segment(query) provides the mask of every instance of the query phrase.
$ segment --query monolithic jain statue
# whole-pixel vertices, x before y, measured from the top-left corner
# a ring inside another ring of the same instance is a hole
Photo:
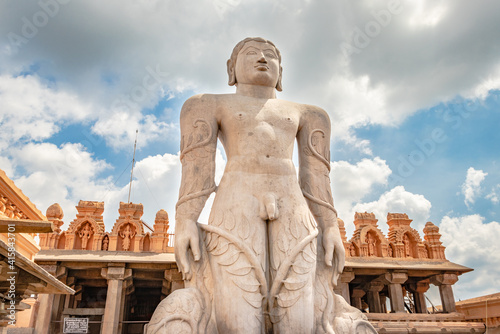
[[[330,188],[329,169],[330,120],[326,112],[320,108],[277,99],[275,90],[281,91],[281,55],[273,43],[261,38],[247,38],[236,45],[227,64],[230,85],[236,85],[236,93],[219,95],[205,94],[194,96],[186,101],[181,112],[181,146],[182,180],[176,211],[176,236],[175,253],[178,266],[184,277],[186,288],[175,291],[159,304],[148,326],[148,333],[376,333],[360,312],[346,303],[333,289],[344,266],[345,256]],[[214,181],[217,138],[222,142],[228,162],[218,188]],[[211,192],[216,192],[208,225],[198,224],[197,220]],[[291,158],[295,139],[298,143],[299,161],[299,179]]]

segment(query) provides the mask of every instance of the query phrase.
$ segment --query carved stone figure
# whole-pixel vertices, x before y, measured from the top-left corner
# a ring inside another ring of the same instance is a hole
[[[368,233],[366,238],[366,242],[368,245],[368,256],[375,256],[375,240],[372,234],[370,233]]]
[[[106,235],[105,235],[102,242],[102,249],[103,251],[107,251],[109,247],[109,237]]]
[[[388,257],[393,257],[393,248],[390,244],[387,249],[388,251],[387,253]]]
[[[404,250],[404,255],[405,257],[409,257],[411,256],[410,249],[410,242],[409,238],[407,234],[404,234],[403,238]]]
[[[131,239],[135,236],[136,232],[131,229],[131,225],[130,224],[126,224],[126,226],[119,232],[120,236],[123,240],[122,241],[122,248],[124,251],[128,251],[130,249],[131,243]]]
[[[354,245],[351,244],[349,247],[350,255],[351,257],[355,257],[356,255],[356,250],[354,246]]]
[[[87,247],[88,240],[89,240],[92,234],[92,230],[90,225],[88,222],[80,229],[79,234],[80,239],[81,237],[81,249],[86,249]]]
[[[329,172],[330,121],[327,113],[320,108],[277,99],[275,90],[281,91],[281,54],[272,42],[261,38],[247,38],[236,45],[227,64],[230,85],[236,85],[236,94],[203,94],[189,98],[181,108],[181,145],[182,179],[176,211],[176,260],[187,288],[175,291],[160,303],[149,324],[147,333],[376,333],[358,310],[352,307],[332,291],[345,263],[345,253],[331,194]],[[217,188],[214,180],[217,137],[221,142],[228,157],[223,178]],[[197,220],[210,194],[216,192],[208,225],[197,224]],[[292,159],[295,139],[298,143],[299,161],[299,180]]]

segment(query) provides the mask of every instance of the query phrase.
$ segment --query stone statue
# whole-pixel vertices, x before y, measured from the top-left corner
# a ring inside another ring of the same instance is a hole
[[[109,237],[106,235],[105,235],[102,242],[102,249],[103,251],[107,251],[109,247]]]
[[[135,235],[135,231],[132,231],[130,223],[129,225],[128,223],[125,227],[120,233],[121,238],[123,238],[122,243],[122,248],[124,251],[128,251],[130,248],[131,244],[131,240]]]
[[[403,238],[404,250],[404,256],[407,257],[411,257],[410,248],[410,242],[409,238],[407,234],[404,234]]]
[[[86,223],[80,231],[79,234],[80,239],[81,237],[81,249],[85,250],[87,247],[88,240],[90,239],[92,232],[91,228],[89,223]]]
[[[366,238],[366,242],[368,245],[368,256],[375,256],[375,240],[371,233],[368,233]]]
[[[176,211],[176,261],[185,281],[186,289],[176,290],[159,304],[147,328],[148,333],[376,333],[358,310],[348,305],[343,298],[332,292],[344,267],[345,253],[338,226],[330,188],[329,170],[330,121],[326,112],[320,108],[277,99],[275,90],[282,90],[281,54],[272,42],[261,38],[247,38],[236,45],[227,64],[230,85],[236,85],[236,93],[219,95],[205,94],[193,96],[186,101],[181,110],[181,145],[182,179]],[[214,181],[217,138],[223,143],[228,162],[218,188]],[[216,194],[208,224],[197,224],[197,220],[210,194],[215,190]],[[299,161],[299,180],[292,159],[295,139],[298,143]]]
[[[351,257],[355,257],[356,255],[356,250],[354,246],[355,245],[350,244],[349,248],[350,254]]]

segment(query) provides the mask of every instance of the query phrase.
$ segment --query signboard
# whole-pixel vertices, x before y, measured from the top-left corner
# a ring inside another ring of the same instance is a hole
[[[64,322],[63,333],[88,333],[88,323],[89,319],[87,318],[64,318]]]

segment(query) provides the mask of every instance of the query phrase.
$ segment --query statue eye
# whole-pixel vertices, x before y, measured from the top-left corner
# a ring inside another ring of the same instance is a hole
[[[254,51],[249,51],[248,50],[247,55],[255,55],[258,54]]]
[[[266,57],[272,58],[276,58],[275,54],[268,52],[267,54],[266,52]]]

